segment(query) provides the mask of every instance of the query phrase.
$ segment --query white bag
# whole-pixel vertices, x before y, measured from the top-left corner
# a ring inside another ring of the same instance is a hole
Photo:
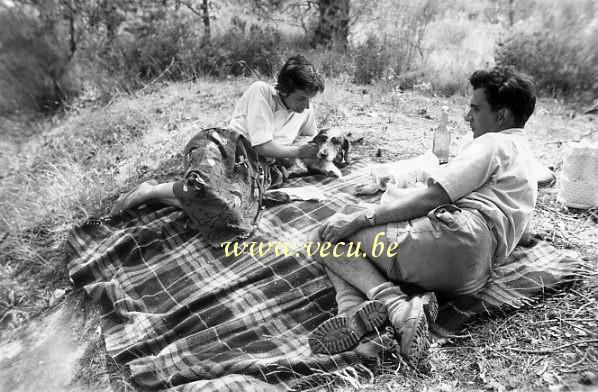
[[[586,209],[594,207],[598,207],[598,141],[592,141],[588,137],[579,142],[569,142],[566,149],[563,161],[562,172],[558,181],[558,199],[569,207]]]

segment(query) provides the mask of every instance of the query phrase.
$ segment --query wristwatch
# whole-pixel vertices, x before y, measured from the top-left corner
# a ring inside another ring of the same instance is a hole
[[[375,226],[376,224],[376,219],[375,209],[372,207],[366,211],[366,215],[365,216],[371,226]]]

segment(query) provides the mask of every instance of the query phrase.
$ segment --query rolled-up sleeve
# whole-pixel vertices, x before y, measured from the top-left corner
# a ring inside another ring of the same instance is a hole
[[[270,105],[268,97],[271,93],[267,85],[259,83],[255,83],[245,92],[246,96],[244,100],[245,107],[241,108],[246,112],[246,117],[248,137],[253,146],[263,144],[269,141],[273,140],[274,130],[274,119],[273,110]]]
[[[449,196],[452,202],[456,202],[458,200],[482,187],[483,185],[492,180],[499,169],[499,165],[496,156],[497,149],[492,139],[481,136],[473,141],[456,157],[445,166],[438,169],[429,179],[429,184],[439,183]]]

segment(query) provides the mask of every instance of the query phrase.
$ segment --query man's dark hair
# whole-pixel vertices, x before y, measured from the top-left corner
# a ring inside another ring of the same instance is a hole
[[[278,75],[277,83],[275,87],[281,93],[286,94],[290,94],[299,89],[311,93],[323,92],[325,87],[323,78],[321,77],[313,66],[304,56],[298,54],[289,58],[288,58]]]
[[[489,71],[479,70],[473,73],[469,80],[474,89],[483,88],[488,102],[494,111],[504,108],[508,108],[513,115],[516,126],[523,127],[533,112],[535,108],[536,99],[534,86],[532,78],[525,74],[517,71],[513,66],[498,66]]]

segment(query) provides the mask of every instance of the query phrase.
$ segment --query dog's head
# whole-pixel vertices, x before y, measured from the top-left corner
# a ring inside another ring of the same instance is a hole
[[[350,142],[342,133],[339,129],[333,129],[327,128],[319,131],[317,135],[313,138],[311,142],[317,144],[319,148],[316,158],[324,161],[333,162],[337,167],[342,168],[349,164],[348,156],[350,148]]]

